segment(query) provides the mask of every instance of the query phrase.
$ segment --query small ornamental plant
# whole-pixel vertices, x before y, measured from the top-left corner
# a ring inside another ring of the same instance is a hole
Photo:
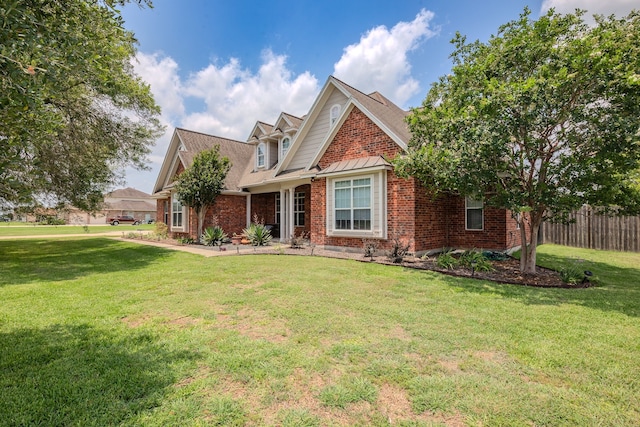
[[[263,220],[259,221],[257,215],[254,215],[253,221],[248,228],[243,229],[243,233],[247,238],[253,246],[267,246],[272,239],[271,231],[265,225]]]

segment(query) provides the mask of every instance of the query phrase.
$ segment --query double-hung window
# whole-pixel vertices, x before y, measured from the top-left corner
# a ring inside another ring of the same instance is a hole
[[[304,226],[305,224],[305,192],[296,192],[294,196],[294,222],[295,226]]]
[[[476,199],[469,197],[465,197],[465,210],[466,230],[483,230],[483,220],[484,208],[482,199]]]
[[[256,167],[261,168],[265,166],[266,148],[265,144],[264,143],[260,143],[257,147],[256,160]]]
[[[285,137],[282,141],[281,146],[281,153],[280,160],[282,160],[286,154],[291,144],[291,140],[289,137]]]
[[[172,225],[171,223],[172,228],[183,228],[183,211],[184,211],[182,203],[174,196],[172,199]]]
[[[335,181],[334,186],[334,208],[335,230],[372,230],[372,211],[371,178],[361,178],[359,179],[348,179]]]

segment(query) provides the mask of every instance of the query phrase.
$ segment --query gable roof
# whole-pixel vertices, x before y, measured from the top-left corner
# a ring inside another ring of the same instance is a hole
[[[152,196],[144,192],[131,187],[128,187],[123,189],[118,189],[105,194],[104,197],[107,198],[133,199],[147,199]]]
[[[253,150],[252,146],[243,142],[179,128],[176,128],[170,144],[154,188],[154,194],[171,187],[173,176],[176,170],[176,160],[180,161],[185,169],[191,166],[196,155],[202,151],[212,148],[218,144],[221,156],[228,157],[231,162],[232,166],[225,180],[225,191],[242,191],[239,183],[245,169],[252,156]]]
[[[287,153],[275,170],[276,175],[284,171],[291,162],[301,144],[295,141],[303,140],[312,126],[322,108],[326,104],[333,87],[341,92],[349,99],[342,110],[338,125],[332,128],[332,132],[328,134],[314,156],[313,160],[305,169],[309,170],[314,167],[330,143],[332,138],[346,118],[353,106],[357,107],[396,142],[402,149],[406,148],[411,136],[409,129],[405,121],[408,111],[403,110],[378,92],[367,95],[334,77],[330,76],[315,101],[311,109],[305,118],[292,144],[292,148]]]

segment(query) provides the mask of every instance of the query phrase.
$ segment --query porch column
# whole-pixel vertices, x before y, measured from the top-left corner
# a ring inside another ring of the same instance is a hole
[[[287,212],[286,205],[287,207],[286,199],[287,191],[281,188],[280,193],[280,242],[286,242],[286,236],[288,228],[287,227]]]
[[[251,223],[251,195],[249,192],[246,197],[246,224],[245,228],[249,227]]]
[[[295,199],[294,194],[295,196],[295,187],[289,188],[288,208],[289,224],[288,222],[289,228],[288,238],[289,240],[293,235],[294,237],[295,229],[294,206]]]

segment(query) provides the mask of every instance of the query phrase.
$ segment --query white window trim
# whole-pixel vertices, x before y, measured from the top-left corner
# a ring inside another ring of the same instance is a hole
[[[386,227],[387,217],[386,207],[387,203],[386,194],[386,170],[377,173],[361,175],[353,174],[346,175],[342,174],[336,175],[328,178],[326,182],[326,195],[331,194],[331,201],[327,200],[326,207],[326,235],[330,237],[371,238],[387,239]],[[335,181],[366,179],[370,178],[371,186],[370,190],[371,204],[370,208],[371,216],[371,230],[351,230],[335,229]],[[376,195],[378,198],[378,209],[376,209]],[[379,222],[380,226],[376,229],[376,222]],[[376,188],[376,182],[379,182],[379,188]],[[376,181],[378,174],[380,179]]]
[[[182,206],[182,226],[174,226],[174,215],[173,202],[177,200],[177,195],[174,193],[171,198],[170,216],[171,220],[171,231],[185,232],[188,231],[188,207],[180,202]]]
[[[275,222],[278,224],[282,223],[281,222],[281,206],[282,208],[280,194],[279,192],[275,194],[275,203],[274,201],[275,207]]]
[[[299,214],[302,213],[303,215],[303,221],[304,219],[304,213],[305,215],[304,205],[306,196],[305,192],[295,192],[294,195],[294,226],[297,227],[302,227],[306,226],[304,224],[300,225],[298,220],[299,218]],[[302,200],[302,210],[297,210],[298,206],[298,200],[301,196]]]
[[[468,197],[465,197],[465,230],[468,231],[484,231],[484,216],[485,208],[484,201],[481,199],[474,199],[470,197],[466,196]],[[468,228],[468,211],[471,209],[481,209],[482,217],[481,228],[477,229],[478,228]],[[483,204],[481,208],[473,207],[468,207],[470,199],[471,200],[475,201],[479,201]]]
[[[335,105],[332,105],[329,111],[329,122],[331,128],[337,121],[342,111],[342,105],[338,104],[333,104]],[[334,109],[336,109],[337,107],[337,113],[334,117],[333,113]]]
[[[279,145],[280,157],[280,161],[282,161],[282,160],[291,147],[291,141],[292,141],[291,137],[287,136],[284,136],[280,141]],[[289,141],[289,146],[285,152],[284,148],[284,141],[288,139]]]
[[[267,161],[267,154],[266,145],[264,142],[260,142],[256,147],[256,168],[258,169],[262,169],[266,167]],[[262,147],[262,151],[263,153],[262,155],[263,163],[264,164],[260,165],[260,147]]]

